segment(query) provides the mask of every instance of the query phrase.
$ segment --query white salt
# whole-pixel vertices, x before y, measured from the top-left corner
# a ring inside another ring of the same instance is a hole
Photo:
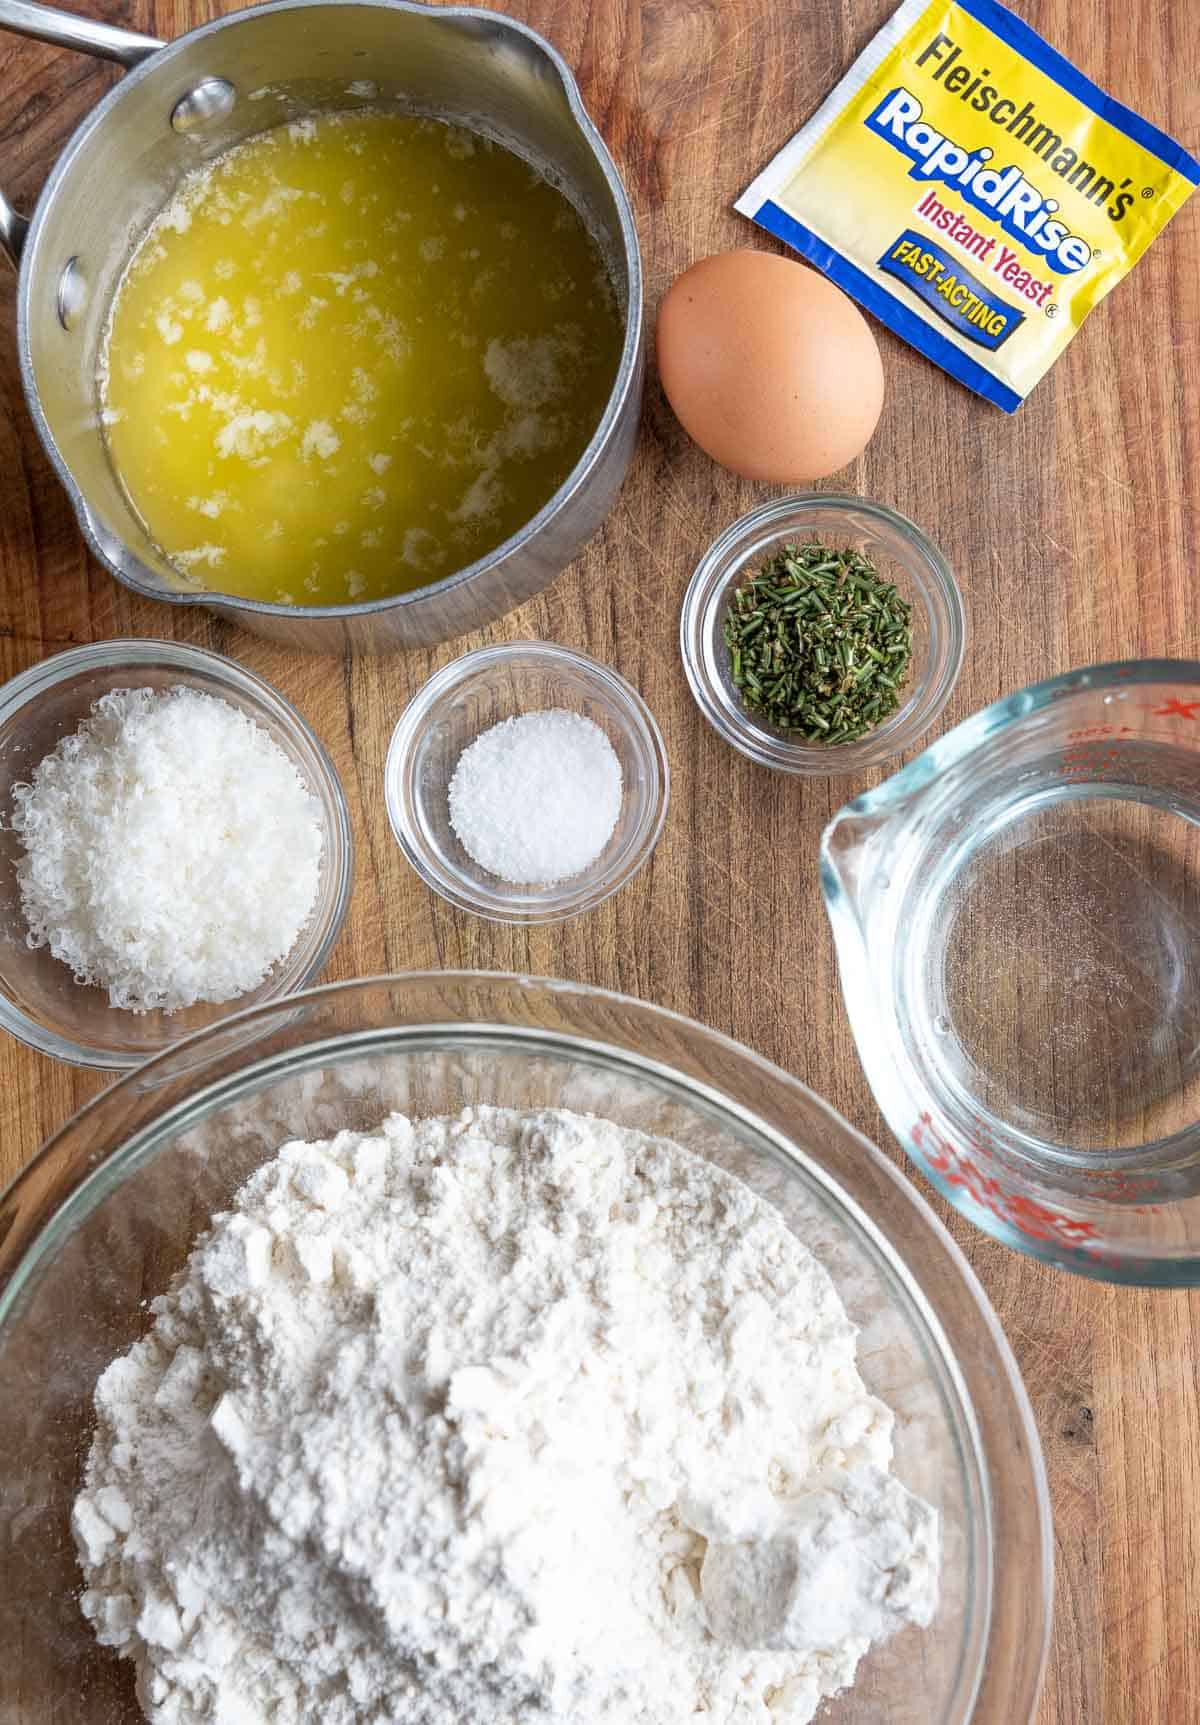
[[[29,784],[14,786],[12,827],[24,850],[16,868],[31,947],[47,947],[81,982],[107,988],[111,1005],[139,1012],[230,1000],[258,986],[294,946],[317,901],[323,842],[320,804],[287,754],[263,728],[230,703],[180,685],[167,690],[117,689],[101,697],[84,723],[37,766]]]
[[[595,862],[613,834],[622,804],[622,776],[619,760],[607,736],[593,720],[565,710],[552,709],[510,718],[482,733],[460,756],[448,789],[451,826],[471,858],[482,868],[510,883],[552,884],[578,875]]]

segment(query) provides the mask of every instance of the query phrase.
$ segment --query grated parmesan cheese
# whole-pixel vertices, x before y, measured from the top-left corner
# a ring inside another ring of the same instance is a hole
[[[116,689],[101,698],[81,726],[38,765],[28,783],[14,787],[12,827],[24,849],[17,871],[29,942],[70,966],[78,982],[106,988],[112,1006],[140,1012],[231,1000],[259,986],[293,947],[317,900],[323,842],[321,807],[292,761],[263,728],[228,702],[179,685],[167,690]]]

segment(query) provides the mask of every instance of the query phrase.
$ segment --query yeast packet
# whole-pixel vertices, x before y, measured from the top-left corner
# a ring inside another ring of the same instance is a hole
[[[737,209],[786,242],[904,339],[972,389],[1009,413],[1015,410],[1073,337],[1091,308],[1116,285],[1200,182],[1200,163],[1164,133],[1107,95],[997,0],[905,0],[822,105],[737,201]]]

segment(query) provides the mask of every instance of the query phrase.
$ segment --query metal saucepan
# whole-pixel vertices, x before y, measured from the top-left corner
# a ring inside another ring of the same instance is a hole
[[[19,267],[17,333],[22,378],[33,422],[72,501],[88,546],[119,580],[136,591],[176,604],[202,604],[289,646],[329,652],[432,645],[481,626],[541,591],[577,554],[608,513],[627,469],[636,437],[643,365],[641,264],[632,213],[619,177],[564,62],[543,39],[523,25],[474,7],[433,8],[410,0],[273,0],[200,27],[170,44],[20,0],[0,0],[0,28],[115,60],[130,73],[86,118],[65,148],[28,222],[0,196],[0,246]],[[625,312],[625,337],[618,373],[601,422],[574,470],[542,510],[490,555],[430,586],[366,604],[298,608],[187,589],[153,544],[113,473],[100,427],[97,376],[108,309],[131,249],[186,173],[249,136],[301,114],[384,102],[461,121],[514,146],[562,184],[599,237]]]

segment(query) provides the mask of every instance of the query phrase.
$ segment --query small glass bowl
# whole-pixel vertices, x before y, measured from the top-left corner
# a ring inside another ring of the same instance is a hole
[[[339,933],[349,901],[354,853],[349,817],[340,781],[326,752],[300,715],[266,682],[222,655],[167,640],[120,639],[74,648],[47,659],[0,687],[0,1027],[40,1052],[77,1065],[117,1071],[133,1068],[171,1045],[242,1008],[265,1004],[303,989],[319,976]],[[153,1011],[141,1014],[111,1006],[104,988],[77,984],[69,967],[44,948],[30,948],[15,867],[24,851],[10,827],[13,786],[24,781],[63,738],[73,734],[101,696],[116,688],[167,688],[179,685],[215,696],[248,714],[289,756],[321,804],[324,842],[317,902],[293,949],[258,988],[223,1003],[203,1003],[171,1013]]]
[[[681,614],[680,643],[685,671],[699,709],[724,739],[760,765],[805,777],[829,777],[859,773],[894,757],[918,742],[946,705],[959,675],[966,645],[967,623],[963,598],[951,570],[937,548],[910,520],[887,508],[855,496],[807,492],[767,503],[735,521],[711,546],[696,569],[686,593]],[[904,700],[898,710],[861,739],[825,746],[799,742],[761,720],[746,707],[733,683],[722,627],[732,592],[785,545],[815,538],[835,549],[852,548],[867,555],[913,606],[913,652]]]
[[[593,909],[626,884],[648,859],[662,831],[668,804],[669,772],[664,743],[656,721],[636,690],[614,671],[584,655],[558,644],[524,641],[487,647],[467,654],[437,672],[408,704],[393,733],[385,769],[385,802],[394,833],[409,863],[430,887],[454,905],[494,921],[529,924],[560,921]],[[592,866],[580,874],[554,884],[510,884],[480,867],[467,853],[449,823],[448,788],[462,752],[480,733],[511,716],[560,707],[589,717],[605,732],[619,759],[623,784],[621,812],[610,840]]]

